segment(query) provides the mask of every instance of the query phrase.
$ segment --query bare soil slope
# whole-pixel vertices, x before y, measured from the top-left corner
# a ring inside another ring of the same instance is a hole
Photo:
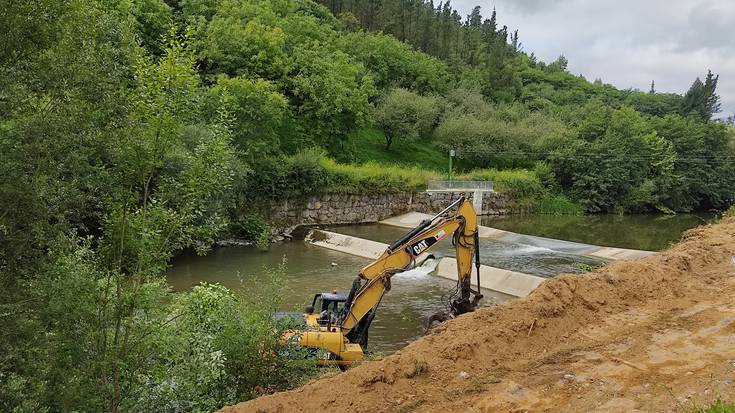
[[[447,323],[393,355],[354,368],[346,372],[320,378],[296,390],[271,395],[222,409],[226,412],[500,412],[676,412],[696,402],[701,404],[719,397],[732,401],[735,395],[735,218],[722,223],[688,231],[678,245],[660,254],[635,261],[614,263],[600,270],[582,275],[563,275],[547,281],[526,298],[459,317]]]

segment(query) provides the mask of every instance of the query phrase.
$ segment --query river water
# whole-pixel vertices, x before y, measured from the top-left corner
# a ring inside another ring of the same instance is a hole
[[[488,216],[482,218],[481,224],[500,229],[525,234],[573,241],[595,245],[655,251],[659,251],[677,242],[685,230],[710,222],[717,216],[713,213],[705,212],[694,214],[662,215],[601,215],[567,216],[538,215]]]
[[[301,310],[310,303],[315,293],[336,290],[343,291],[348,290],[359,269],[371,260],[365,259],[321,248],[297,241],[271,245],[270,251],[264,252],[251,247],[235,247],[219,248],[202,257],[191,254],[182,254],[173,261],[167,278],[175,291],[184,291],[201,282],[218,283],[233,289],[247,298],[263,274],[281,265],[285,265],[285,293],[282,298],[284,310]],[[666,217],[649,216],[592,216],[576,217],[542,216],[519,216],[483,218],[482,224],[515,232],[587,243],[638,249],[658,250],[677,240],[683,231],[712,218],[689,215]],[[442,297],[453,287],[453,282],[429,275],[425,268],[395,276],[392,280],[392,290],[385,295],[370,331],[369,349],[378,352],[390,352],[402,347],[422,334],[424,321],[432,314],[443,309]],[[597,260],[554,250],[553,243],[544,247],[519,243],[481,240],[481,260],[483,264],[547,277],[562,272],[575,272],[579,263],[596,264]],[[333,231],[387,243],[394,241],[408,230],[379,224],[328,227]],[[444,240],[430,251],[439,256],[454,256],[453,249],[448,240]],[[511,297],[497,293],[484,299],[486,306],[506,301]]]

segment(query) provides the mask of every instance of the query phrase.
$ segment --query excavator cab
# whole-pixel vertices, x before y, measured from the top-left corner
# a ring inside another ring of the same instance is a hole
[[[312,304],[306,307],[305,316],[308,325],[315,326],[330,326],[336,324],[345,306],[347,299],[347,294],[341,293],[334,291],[330,293],[324,292],[315,294]]]

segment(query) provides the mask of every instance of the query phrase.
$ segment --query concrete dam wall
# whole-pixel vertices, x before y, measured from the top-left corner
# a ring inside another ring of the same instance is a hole
[[[283,228],[296,225],[306,225],[319,224],[323,225],[378,222],[387,218],[413,211],[428,213],[439,211],[461,196],[473,199],[475,193],[469,192],[403,192],[379,194],[325,194],[297,200],[285,200],[270,205],[269,218],[273,224]],[[482,215],[501,215],[528,212],[519,202],[507,194],[491,192],[482,195]]]

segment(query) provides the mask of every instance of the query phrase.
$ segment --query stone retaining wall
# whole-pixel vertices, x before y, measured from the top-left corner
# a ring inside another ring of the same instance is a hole
[[[472,200],[473,193],[451,192],[400,192],[383,194],[325,194],[299,200],[288,200],[270,205],[270,222],[277,227],[284,228],[296,225],[324,224],[365,223],[376,222],[397,215],[412,211],[431,213],[439,212],[462,195]],[[505,194],[491,192],[483,194],[483,215],[495,215],[521,213],[525,210],[513,199]]]

